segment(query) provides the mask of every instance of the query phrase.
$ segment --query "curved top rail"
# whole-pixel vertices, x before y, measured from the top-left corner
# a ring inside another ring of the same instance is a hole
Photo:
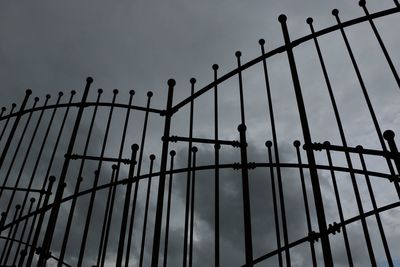
[[[286,45],[282,45],[252,60],[229,72],[212,82],[205,86],[201,89],[196,92],[191,96],[183,100],[172,108],[172,113],[177,112],[181,108],[195,99],[221,83],[237,74],[242,71],[247,69],[260,62],[275,55],[286,51],[287,47]],[[382,17],[400,12],[400,8],[398,7],[393,8],[381,11],[343,22],[339,25],[335,25],[318,31],[292,41],[290,42],[291,47],[295,47],[303,43],[313,39],[315,37],[319,37],[338,30],[341,28],[345,28],[354,25],[367,21],[370,19],[374,19]]]
[[[82,105],[82,103],[80,102],[76,102],[72,103],[66,103],[50,105],[26,109],[21,112],[19,111],[6,115],[0,118],[0,121],[20,115],[29,114],[29,113],[39,111],[52,109],[59,108],[74,107],[78,107]],[[151,113],[157,113],[161,115],[165,112],[164,111],[159,109],[151,108],[144,107],[140,106],[124,104],[115,103],[107,102],[98,102],[100,103],[92,102],[85,102],[87,103],[83,103],[84,107],[96,106],[111,107],[111,106],[119,108],[131,109],[136,110],[143,111],[147,111]]]

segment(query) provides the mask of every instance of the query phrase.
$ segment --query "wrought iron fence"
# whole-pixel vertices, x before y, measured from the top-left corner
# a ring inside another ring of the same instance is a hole
[[[87,78],[82,97],[78,101],[74,90],[68,95],[58,94],[54,104],[48,94],[42,105],[37,97],[31,100],[32,91],[27,90],[21,106],[12,105],[11,110],[1,109],[0,162],[2,184],[0,188],[1,208],[1,266],[38,266],[53,265],[62,266],[109,265],[116,266],[171,265],[171,251],[178,255],[182,266],[193,266],[196,255],[196,219],[198,194],[197,183],[206,176],[211,178],[207,194],[213,198],[206,206],[211,212],[212,239],[208,243],[211,248],[210,262],[216,266],[222,265],[221,233],[224,229],[221,214],[227,212],[221,201],[221,193],[225,186],[221,176],[235,177],[231,173],[240,173],[240,194],[235,195],[242,208],[237,226],[239,234],[243,236],[243,262],[236,262],[240,266],[266,265],[271,266],[292,266],[293,262],[293,251],[300,247],[308,262],[302,264],[317,266],[334,266],[336,262],[331,240],[339,237],[348,266],[356,266],[360,259],[354,253],[359,249],[351,245],[351,226],[360,228],[369,264],[378,267],[377,251],[383,250],[385,265],[394,266],[398,253],[392,249],[390,240],[400,236],[398,231],[387,233],[382,214],[397,210],[400,204],[398,200],[381,205],[376,198],[389,192],[374,189],[374,181],[378,180],[400,197],[399,177],[400,159],[393,131],[382,128],[346,33],[347,28],[360,24],[369,25],[398,87],[400,80],[393,61],[375,24],[375,19],[391,16],[400,11],[400,4],[395,0],[393,8],[370,14],[364,0],[359,3],[366,15],[342,23],[337,10],[332,12],[337,22],[334,26],[320,30],[315,30],[312,18],[307,19],[311,34],[291,41],[284,14],[279,17],[285,44],[272,50],[267,50],[264,39],[259,41],[261,55],[243,64],[240,52],[236,52],[237,68],[222,76],[218,75],[218,65],[213,65],[213,81],[199,90],[195,90],[196,80],[190,79],[190,96],[174,105],[175,80],[169,80],[167,101],[165,109],[151,107],[152,92],[147,93],[147,105],[141,106],[133,105],[135,91],[129,91],[127,103],[117,102],[118,90],[112,91],[111,100],[103,100],[105,92],[101,89],[91,93],[92,78]],[[344,43],[380,144],[379,150],[349,145],[342,120],[346,115],[341,112],[318,39],[331,33],[339,33]],[[296,63],[294,50],[306,42],[312,42],[322,72],[336,124],[332,129],[339,132],[338,143],[317,142],[312,137]],[[294,140],[293,161],[283,161],[277,131],[278,120],[274,114],[273,88],[270,83],[269,60],[283,54],[288,61],[303,142]],[[266,94],[267,126],[272,141],[253,139],[254,146],[250,146],[245,111],[245,84],[243,76],[251,67],[258,68],[262,74]],[[254,238],[258,235],[252,226],[257,215],[252,209],[254,189],[251,185],[255,170],[260,170],[268,185],[262,191],[271,198],[265,203],[273,208],[267,215],[271,220],[268,249],[255,253]],[[236,136],[236,140],[221,138],[223,130],[220,119],[222,86],[237,78],[238,104],[233,107],[240,111]],[[304,210],[305,231],[290,237],[287,202],[288,194],[299,194]],[[198,137],[194,129],[196,112],[206,110],[212,113],[208,136]],[[338,179],[349,181],[350,191],[354,195],[356,214],[348,217],[344,195],[348,193],[341,190]],[[299,187],[297,192],[286,192],[283,172],[291,170]],[[335,216],[327,220],[327,201],[321,183],[330,185]],[[180,187],[183,204],[174,208],[174,187]],[[262,150],[265,157],[252,162],[249,156],[250,149]],[[208,107],[196,108],[197,99],[209,94]],[[182,135],[175,135],[172,125],[178,115]],[[179,217],[180,227],[170,228],[174,217]],[[179,249],[170,245],[172,239],[179,239]],[[209,160],[211,164],[201,164],[199,157],[203,151],[202,157]],[[239,162],[223,161],[227,156],[237,158]],[[384,170],[370,170],[376,162]],[[334,163],[336,157],[343,157],[342,165]],[[160,153],[150,154],[150,149],[160,149]]]

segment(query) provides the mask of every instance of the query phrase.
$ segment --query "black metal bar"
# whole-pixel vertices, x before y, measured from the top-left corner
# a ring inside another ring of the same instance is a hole
[[[128,218],[129,208],[130,198],[131,200],[132,183],[128,182],[126,188],[124,206],[121,222],[120,233],[118,247],[116,266],[118,267],[122,266],[122,261],[124,250],[125,241],[127,224]],[[131,148],[132,152],[131,154],[131,158],[132,162],[129,169],[129,178],[133,178],[135,169],[136,161],[135,163],[136,157],[137,152],[139,148],[138,144],[134,144]]]
[[[102,253],[97,257],[100,257],[100,262],[96,265],[99,266],[104,266],[108,244],[108,241],[111,224],[111,220],[112,218],[116,192],[116,185],[112,187],[110,205],[109,209],[108,214],[105,218],[106,219],[105,223],[105,229],[104,238],[102,233],[101,241],[103,241],[103,245],[99,247],[99,253]],[[119,171],[119,166],[114,164],[113,166],[112,164],[113,172],[113,182],[115,182],[119,179],[117,175]]]
[[[101,266],[100,262],[103,249],[105,234],[107,226],[110,210],[112,199],[113,191],[115,187],[109,187],[108,190],[106,205],[105,211],[105,215],[103,216],[103,220],[101,233],[100,238],[100,243],[98,253],[97,261],[97,265],[95,266]],[[110,179],[110,180],[112,184],[115,180],[116,175],[115,174],[118,167],[117,165],[112,165],[112,173]]]
[[[11,143],[16,131],[22,115],[20,114],[15,118],[14,123],[10,132],[9,136],[3,149],[0,158],[0,169],[2,168],[4,161]],[[21,106],[19,110],[19,112],[22,112],[25,108],[29,98],[32,93],[33,92],[29,89],[27,90],[26,91],[25,96]]]
[[[51,211],[49,220],[44,237],[43,246],[43,252],[39,258],[38,267],[45,267],[46,263],[46,258],[42,255],[46,255],[49,253],[52,240],[60,208],[60,204],[58,204],[62,198],[63,193],[64,189],[64,185],[70,161],[67,157],[64,162],[60,176],[60,179],[58,184],[56,193],[54,199],[54,203],[56,204]],[[78,111],[71,137],[67,150],[67,154],[72,154],[72,152],[78,132],[84,109],[82,105]],[[86,84],[84,92],[82,98],[82,103],[86,102],[89,91],[90,86],[93,82],[93,78],[89,77],[86,80]]]
[[[278,144],[276,132],[276,128],[274,114],[273,104],[269,79],[267,65],[266,60],[264,57],[262,61],[263,63],[264,77],[266,86],[267,98],[269,110],[270,123],[273,141],[275,158],[276,163],[279,165],[280,161],[278,148]],[[285,238],[285,244],[287,244],[287,230],[286,215],[284,199],[282,187],[282,182],[281,172],[279,167],[277,167],[277,175],[279,186],[280,201],[282,218],[283,230]],[[275,217],[275,222],[277,231],[277,240],[278,250],[281,246],[279,227],[279,220]],[[271,177],[273,185],[273,198],[276,206],[276,199],[275,188],[274,173],[272,168],[271,170]],[[259,43],[261,47],[261,51],[262,55],[265,55],[265,40],[260,38]],[[282,267],[283,265],[281,251],[278,255],[279,261],[279,266]],[[289,250],[286,250],[286,259],[290,258]],[[272,155],[270,155],[270,163],[272,163]],[[274,211],[275,215],[278,216],[278,212]],[[268,150],[270,150],[272,143],[271,143]]]
[[[145,243],[147,226],[147,221],[149,205],[151,188],[151,181],[152,177],[151,177],[153,170],[153,166],[155,158],[156,158],[154,154],[150,155],[150,164],[149,173],[150,177],[148,179],[147,189],[145,205],[145,211],[143,221],[142,235],[141,244],[140,255],[139,262],[139,266],[142,267],[143,265],[143,260],[145,247]]]
[[[282,29],[286,46],[286,50],[290,67],[296,98],[298,108],[299,112],[303,135],[305,145],[312,144],[310,131],[309,127],[300,84],[295,61],[288,30],[286,23],[287,19],[285,15],[280,15],[279,20],[282,26]],[[317,170],[315,166],[315,159],[313,151],[307,147],[306,152],[308,162],[310,166],[310,173],[317,215],[319,230],[324,233],[327,229],[325,214],[319,181]],[[321,236],[321,242],[323,253],[325,266],[329,267],[333,265],[332,255],[329,238],[326,236]]]
[[[85,160],[97,161],[101,160],[104,162],[111,162],[118,163],[122,163],[127,165],[131,163],[129,158],[119,158],[103,157],[95,156],[83,155],[73,154],[71,155],[65,155],[65,157],[68,157],[73,160],[80,160],[78,159]]]
[[[387,262],[389,266],[390,267],[394,267],[392,258],[389,247],[387,241],[385,232],[382,223],[379,213],[376,213],[375,215],[378,226],[378,227],[385,253]],[[373,208],[375,211],[378,209],[372,186],[369,175],[367,173],[365,176],[369,194]],[[359,155],[363,170],[367,172],[367,168],[364,157],[362,153],[362,146],[357,146],[360,150]]]
[[[173,173],[174,172],[170,172],[169,178],[168,193],[166,221],[165,232],[164,254],[163,262],[163,266],[165,267],[167,266],[168,254],[169,233],[170,218],[171,208],[172,188],[173,180]],[[171,158],[170,163],[170,170],[172,171],[173,170],[174,164],[174,158],[176,154],[176,153],[173,149],[170,153]]]
[[[375,25],[374,21],[370,18],[370,14],[366,6],[366,2],[365,0],[361,0],[362,1],[359,1],[360,8],[361,6],[364,11],[365,15],[369,18],[368,20],[381,48],[384,55],[387,61],[395,79],[399,88],[400,88],[400,79],[396,69],[390,56],[382,39]]]
[[[239,91],[240,99],[240,104],[241,122],[244,126],[245,124],[245,118],[244,99],[243,86],[242,75],[242,71],[240,70],[241,66],[241,62],[240,57],[241,57],[241,53],[242,52],[238,51],[234,54],[237,58],[237,62],[238,68],[239,70],[237,74],[238,74]]]
[[[345,221],[340,196],[335,173],[333,167],[332,157],[331,156],[330,149],[326,149],[326,151],[328,162],[330,168],[330,172],[335,195],[336,203],[339,215],[340,221],[342,223]],[[349,240],[346,227],[347,226],[343,225],[342,228],[344,242],[345,244],[346,254],[349,266],[354,266]],[[328,141],[325,145],[329,145]]]
[[[194,219],[195,199],[195,193],[196,171],[193,170],[191,173],[192,174],[191,181],[191,190],[190,219],[189,243],[189,258],[188,262],[189,267],[192,267],[193,263],[193,243],[194,223]],[[198,148],[194,145],[192,148],[193,157],[192,155],[193,160],[192,165],[195,169],[196,166],[196,153],[198,152]]]
[[[134,195],[132,200],[131,209],[130,223],[127,244],[127,251],[125,261],[125,267],[128,267],[129,263],[130,252],[133,232],[133,228],[136,208],[137,197],[138,193],[139,182],[138,180],[135,184]],[[137,172],[136,176],[140,176],[141,169],[144,150],[147,130],[148,119],[149,113],[147,112],[146,111],[143,125],[141,141],[141,145],[139,155],[138,165]],[[146,107],[149,108],[153,94],[150,90],[147,94],[148,100],[147,98],[147,103]]]
[[[193,127],[194,99],[191,99],[190,103],[189,126],[189,138],[187,155],[188,155],[187,167],[186,186],[185,212],[184,236],[183,247],[183,267],[187,267],[187,251],[188,237],[189,217],[190,199],[191,177],[191,173],[190,169],[192,164],[192,145]],[[194,93],[194,88],[196,81],[195,77],[190,79],[191,87],[191,97]]]
[[[274,218],[275,230],[277,245],[279,266],[281,267],[283,266],[281,248],[280,228],[279,221],[279,217],[277,203],[276,189],[274,171],[272,167],[270,167],[270,174],[271,184],[272,198],[274,214]],[[271,165],[272,165],[272,150],[271,152],[272,142],[267,140],[265,144],[268,150],[268,160]]]
[[[170,134],[171,119],[173,114],[172,112],[173,96],[173,90],[176,83],[172,78],[168,82],[169,89],[168,90],[167,104],[166,109],[165,120],[161,161],[159,181],[158,190],[157,202],[155,223],[154,230],[154,234],[151,265],[153,267],[157,267],[158,265],[160,242],[162,222],[163,205],[165,189],[166,171],[167,167],[168,147],[169,145],[168,138]]]
[[[100,160],[98,162],[97,168],[95,172],[95,176],[92,187],[97,188],[100,175],[103,162],[102,159],[104,156],[108,139],[112,118],[113,116],[114,106],[112,105],[108,114],[105,132],[103,139],[100,156]],[[85,227],[83,233],[79,255],[78,262],[78,266],[81,266],[83,259],[86,247],[87,238],[89,230],[93,208],[94,203],[97,191],[93,191],[91,195],[85,223]],[[116,97],[118,93],[118,89],[114,89],[113,94],[112,103],[115,103]]]
[[[310,213],[308,201],[307,191],[305,181],[304,173],[303,168],[299,167],[299,173],[300,177],[303,196],[304,205],[307,224],[307,229],[310,234],[313,230],[312,229]],[[295,145],[298,162],[300,166],[302,165],[302,161],[299,147],[300,147],[301,142],[297,140],[293,142],[294,147]],[[312,262],[314,267],[318,266],[317,265],[317,262],[314,244],[314,242],[310,242],[310,246]]]
[[[214,159],[215,169],[214,173],[215,183],[215,191],[214,196],[215,194],[214,205],[214,228],[215,226],[214,235],[215,257],[215,267],[219,267],[220,258],[219,245],[220,247],[219,234],[220,236],[219,229],[219,182],[219,163],[220,165],[219,156],[219,152],[221,147],[221,143],[217,141],[219,140],[218,133],[219,133],[218,128],[218,89],[217,84],[215,84],[214,91],[214,139],[215,143],[214,148]],[[218,80],[217,79],[217,75],[218,65],[214,63],[213,67],[214,73],[214,81]]]
[[[244,229],[245,241],[245,246],[246,266],[250,267],[253,266],[253,256],[252,239],[251,220],[251,216],[250,195],[249,182],[248,167],[246,166],[248,162],[247,155],[246,127],[243,123],[238,126],[238,130],[240,135],[240,142],[241,144],[240,149],[241,153],[242,175],[243,204]]]
[[[235,147],[239,147],[239,141],[219,140],[215,140],[203,138],[195,138],[176,136],[171,136],[170,138],[169,136],[169,141],[174,142],[182,141],[185,142],[199,143],[206,144],[223,145],[229,145]]]

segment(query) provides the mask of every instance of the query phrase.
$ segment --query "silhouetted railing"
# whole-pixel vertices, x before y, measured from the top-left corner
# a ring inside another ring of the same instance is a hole
[[[335,252],[332,248],[333,235],[340,236],[346,257],[346,264],[353,266],[361,260],[353,252],[359,249],[351,245],[351,226],[360,227],[370,266],[378,266],[377,250],[384,250],[384,264],[392,267],[399,254],[391,248],[390,239],[400,236],[399,231],[389,234],[382,213],[399,209],[400,200],[380,205],[377,196],[388,193],[375,189],[373,181],[378,180],[387,185],[400,197],[399,177],[400,158],[393,131],[382,128],[369,94],[351,45],[347,37],[346,29],[357,24],[369,24],[399,89],[400,78],[374,20],[400,12],[400,4],[395,0],[395,7],[370,14],[364,0],[359,3],[366,16],[342,22],[336,9],[332,12],[338,24],[316,32],[312,18],[307,19],[311,34],[291,41],[284,14],[279,17],[285,44],[268,52],[263,38],[259,41],[261,56],[243,64],[241,52],[236,52],[237,68],[219,77],[219,65],[213,64],[213,81],[196,91],[196,79],[190,79],[190,96],[174,105],[175,80],[169,80],[166,108],[151,108],[152,92],[148,92],[146,106],[133,105],[135,93],[132,89],[125,104],[118,102],[119,92],[115,88],[109,100],[103,100],[105,93],[101,88],[96,93],[91,90],[93,79],[89,78],[79,101],[74,90],[68,95],[59,92],[54,103],[49,94],[42,105],[38,97],[31,100],[32,91],[28,89],[20,107],[13,104],[10,110],[2,108],[0,114],[0,197],[2,210],[0,224],[0,266],[44,266],[53,260],[57,266],[144,266],[173,266],[177,262],[171,262],[171,252],[179,255],[179,264],[190,266],[195,265],[196,249],[196,212],[198,207],[196,201],[203,192],[198,192],[197,182],[211,176],[213,181],[209,189],[213,194],[212,204],[206,207],[212,211],[212,263],[218,267],[222,261],[221,251],[222,213],[228,212],[222,204],[223,178],[232,171],[240,173],[240,190],[241,222],[236,222],[243,239],[244,259],[237,266],[251,266],[271,260],[271,266],[292,266],[293,250],[300,247],[309,252],[307,266],[335,266]],[[333,32],[340,34],[351,62],[379,142],[380,149],[349,146],[346,134],[336,96],[318,39]],[[328,93],[336,125],[332,128],[339,133],[339,143],[319,142],[312,138],[294,50],[308,41],[312,41]],[[269,60],[280,54],[287,57],[303,141],[294,140],[292,162],[282,157],[281,142],[291,140],[279,140],[273,97],[274,91],[270,83]],[[272,141],[249,137],[245,101],[246,93],[244,77],[250,67],[257,67],[261,70],[267,97],[268,131]],[[262,254],[256,252],[254,239],[257,234],[252,226],[257,215],[252,212],[252,197],[255,193],[251,178],[255,169],[261,169],[268,184],[264,194],[271,197],[269,201],[273,236],[268,237],[269,244]],[[234,107],[240,110],[235,141],[222,138],[224,129],[221,125],[221,87],[232,79],[237,79],[239,104]],[[288,201],[283,172],[291,170],[299,185],[298,194],[304,208],[306,234],[290,236]],[[351,191],[355,198],[356,215],[348,216],[343,190],[339,186],[339,179],[348,179]],[[196,111],[210,111],[212,118],[209,128],[198,135],[194,129]],[[333,209],[337,214],[334,220],[327,213],[326,184],[331,185]],[[210,91],[212,101],[207,107],[196,107],[197,99]],[[264,152],[265,156],[252,163],[249,154],[253,154],[251,143]],[[187,115],[181,117],[180,135],[174,133],[174,118],[183,112]],[[182,190],[183,205],[174,205],[176,188]],[[238,162],[227,162],[223,159],[237,154]],[[182,224],[178,228],[173,217],[180,217]],[[340,164],[335,164],[334,157],[343,159]],[[160,153],[148,151],[160,148]],[[371,221],[377,226],[371,229]],[[210,164],[202,164],[208,159]],[[381,240],[374,239],[377,234]],[[181,248],[177,251],[177,242]]]

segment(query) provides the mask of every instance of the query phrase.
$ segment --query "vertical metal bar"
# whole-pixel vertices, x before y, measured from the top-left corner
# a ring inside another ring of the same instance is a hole
[[[307,224],[307,229],[310,234],[312,232],[312,228],[310,214],[309,206],[308,202],[307,189],[306,189],[304,173],[302,165],[302,161],[299,146],[300,148],[300,141],[296,140],[293,144],[295,146],[299,167],[299,171],[300,177],[303,196],[304,205]],[[312,259],[313,266],[316,267],[317,265],[316,255],[315,252],[314,243],[312,240],[310,243],[310,247]]]
[[[13,103],[11,109],[9,113],[9,115],[6,120],[6,122],[4,126],[0,135],[0,139],[1,141],[6,130],[10,120],[11,116],[11,115],[16,107],[16,105],[17,104]]]
[[[66,158],[64,162],[60,176],[60,181],[59,181],[54,199],[54,205],[51,211],[48,224],[44,238],[43,246],[44,252],[42,255],[47,255],[49,252],[55,228],[60,208],[60,201],[61,201],[64,189],[64,185],[69,165],[70,159]],[[86,84],[84,92],[82,98],[81,102],[75,122],[71,137],[66,154],[71,156],[75,142],[84,110],[85,106],[84,105],[87,99],[88,94],[90,86],[93,82],[93,78],[89,77],[86,80]],[[38,267],[45,267],[46,262],[45,257],[41,256],[38,263]]]
[[[193,159],[192,167],[191,196],[190,220],[190,224],[189,243],[189,267],[192,267],[193,261],[193,242],[194,222],[194,218],[195,198],[195,187],[196,175],[195,177],[196,169],[195,171],[196,165],[196,154],[198,151],[197,147],[193,146],[195,147],[192,147]]]
[[[119,241],[118,248],[116,266],[118,267],[122,266],[122,261],[124,250],[127,223],[129,210],[129,205],[131,196],[132,186],[132,182],[128,182],[126,188],[124,206],[121,222]],[[132,149],[131,160],[129,171],[129,180],[132,180],[134,176],[134,172],[136,163],[136,155],[139,148],[138,144],[134,144],[131,148]]]
[[[103,267],[105,262],[107,248],[108,246],[108,241],[111,224],[111,221],[113,213],[115,198],[116,193],[117,185],[114,184],[112,187],[112,192],[110,206],[110,210],[107,219],[106,223],[105,234],[102,248],[101,261],[97,266],[99,267]],[[119,170],[119,166],[117,165],[113,165],[112,167],[115,171],[114,176],[112,180],[113,183],[115,183],[119,180],[117,174]]]
[[[368,176],[365,160],[363,154],[363,148],[364,147],[360,146],[355,147],[359,150],[359,155],[362,166],[363,171],[365,172],[365,176],[368,189],[373,208],[375,212],[375,216],[377,221],[378,227],[385,253],[387,262],[389,266],[390,267],[394,267],[393,261],[387,241],[386,236],[380,216],[377,205],[369,175]]]
[[[280,203],[283,231],[285,247],[286,262],[290,266],[290,251],[288,245],[288,234],[286,218],[285,204],[282,183],[278,145],[276,130],[272,98],[267,67],[266,60],[263,56],[263,64],[264,76],[266,87],[268,106],[269,107],[270,123],[272,135],[277,174],[279,191],[280,199]],[[276,219],[276,223],[278,231],[277,236],[279,253],[278,254],[279,262],[279,266],[282,267],[283,266],[282,259],[282,254],[280,250],[281,246],[280,238],[279,225],[279,220]],[[264,46],[265,44],[265,40],[261,39],[259,41],[261,48],[262,55],[265,55],[265,50]],[[271,179],[274,179],[273,174],[273,170],[271,167]],[[273,186],[273,195],[275,190],[275,186]],[[276,196],[274,196],[274,200],[276,203]],[[278,216],[278,212],[276,210],[276,216]],[[272,155],[271,157],[271,163],[272,161]]]
[[[143,221],[142,235],[141,244],[140,254],[139,265],[141,267],[143,266],[143,261],[145,245],[146,236],[147,224],[148,211],[149,207],[151,184],[153,168],[154,161],[156,157],[154,156],[156,155],[152,154],[150,156],[150,161],[149,176],[148,180],[146,198],[145,207],[145,211]]]
[[[27,260],[27,262],[26,266],[32,266],[32,263],[35,252],[39,238],[40,234],[40,230],[45,216],[45,211],[44,211],[40,213],[39,218],[38,224],[35,232],[33,240]],[[47,206],[49,201],[50,195],[52,192],[52,188],[56,179],[54,176],[50,176],[48,180],[48,184],[47,189],[45,193],[44,192],[45,196],[42,207],[46,207]],[[27,242],[26,246],[24,250],[26,250],[29,243]],[[33,225],[34,227],[34,223],[33,221]],[[29,237],[28,240],[29,242]]]
[[[218,64],[213,64],[215,88],[214,86],[214,138],[215,142],[214,149],[214,153],[215,161],[214,159],[215,169],[214,175],[215,177],[215,196],[214,203],[215,223],[214,221],[215,226],[214,235],[215,257],[215,267],[219,267],[219,261],[220,256],[219,249],[220,242],[219,241],[219,187],[219,152],[221,147],[218,141],[218,95],[217,76]]]
[[[3,184],[0,190],[0,200],[4,191],[4,187],[5,187],[8,180],[16,159],[19,151],[21,147],[23,141],[25,137],[25,135],[31,121],[33,115],[32,111],[31,114],[30,112],[26,121],[20,137],[18,141],[17,145],[14,149],[13,157],[12,157],[10,165],[9,165],[4,179]],[[32,108],[35,108],[37,103],[40,99],[36,97],[33,105]],[[7,208],[6,215],[7,217],[9,208]],[[0,226],[2,226],[1,223]]]
[[[321,242],[323,253],[325,266],[329,267],[333,266],[333,262],[331,248],[329,238],[327,234],[327,227],[323,203],[317,170],[315,164],[315,157],[313,151],[310,147],[312,142],[303,98],[295,61],[286,21],[287,19],[285,15],[280,15],[279,17],[286,46],[286,50],[290,67],[296,98],[298,108],[299,112],[303,135],[309,167],[316,209],[319,229],[321,233],[326,233],[321,235]]]
[[[367,17],[373,31],[375,35],[387,61],[399,88],[400,88],[400,79],[396,69],[390,56],[381,37],[376,27],[374,22],[371,18],[368,10],[366,6],[366,1],[364,0],[360,0],[359,3]]]
[[[157,267],[158,265],[159,253],[161,232],[164,195],[167,164],[168,151],[170,130],[172,114],[173,90],[176,83],[172,78],[168,82],[169,89],[168,90],[168,95],[167,104],[165,112],[165,120],[162,151],[159,182],[158,189],[157,205],[156,212],[153,247],[152,252],[152,256],[151,267]]]
[[[108,116],[105,132],[104,138],[103,139],[102,146],[97,168],[95,172],[95,176],[92,188],[94,189],[97,188],[100,175],[104,156],[107,143],[108,139],[110,126],[112,121],[113,114],[115,102],[118,91],[117,89],[113,89],[113,96],[110,110]],[[93,190],[91,194],[88,211],[87,212],[86,220],[80,250],[78,261],[78,266],[81,266],[83,259],[86,247],[87,237],[88,236],[92,213],[97,190]]]
[[[97,266],[101,267],[100,266],[101,254],[103,249],[104,241],[104,237],[107,225],[110,210],[112,199],[113,191],[116,186],[117,185],[112,185],[114,184],[116,175],[115,174],[118,167],[116,164],[112,165],[112,173],[110,179],[110,186],[108,187],[108,191],[106,204],[105,213],[103,217],[102,229],[101,231],[100,240],[100,244],[98,252],[97,263],[96,267]]]
[[[97,266],[104,266],[105,259],[107,248],[109,233],[113,211],[113,209],[115,198],[116,186],[114,186],[112,190],[110,209],[109,208],[108,216],[106,213],[107,221],[104,229],[102,229],[101,242],[99,249],[99,252],[97,262]],[[129,121],[131,109],[127,107],[125,119],[120,146],[119,152],[118,159],[122,159],[122,157],[125,145],[127,129]],[[117,182],[119,178],[119,174],[120,168],[121,163],[119,161],[115,167],[116,169],[115,177],[113,179],[114,182]],[[129,93],[130,97],[129,98],[128,105],[130,106],[132,105],[133,97],[135,94],[135,90],[130,90]]]
[[[240,58],[242,54],[240,53],[242,52],[238,51],[235,54],[236,58],[237,57],[238,73],[239,90],[240,96],[240,104],[241,120],[241,124],[245,125],[245,119],[244,102],[243,83],[242,78],[242,73],[240,69],[241,67],[241,62]]]
[[[8,247],[7,244],[9,243],[6,243],[6,246],[3,247],[2,253],[0,259],[0,264],[3,266],[5,266],[7,259],[5,256],[6,256],[6,252]],[[17,218],[19,211],[21,207],[18,203],[15,207],[15,212],[12,221],[14,222]],[[11,237],[14,229],[16,226],[17,225],[13,225],[9,230],[7,237],[7,241],[10,240]],[[3,260],[5,261],[3,264]]]
[[[249,267],[253,266],[253,256],[252,241],[251,218],[250,194],[249,185],[248,165],[247,152],[246,127],[243,123],[238,126],[238,129],[240,136],[241,165],[242,173],[242,179],[243,201],[243,206],[244,228],[245,242],[245,246],[246,266]]]
[[[73,217],[75,210],[77,201],[77,197],[75,197],[72,200],[70,208],[69,207],[68,217],[65,230],[59,258],[58,267],[61,267],[64,260],[66,250],[69,238],[69,234],[71,229]],[[83,156],[86,156],[90,142],[94,124],[98,109],[98,104],[103,91],[102,89],[98,89],[97,93],[97,97],[92,116],[90,121],[89,128],[86,139],[83,154]],[[76,196],[78,193],[83,179],[82,175],[85,162],[85,159],[82,159],[79,169],[77,177],[73,195]],[[60,133],[61,135],[61,130]]]
[[[340,28],[340,31],[351,60],[354,69],[365,99],[369,112],[371,117],[381,145],[384,152],[387,152],[387,148],[384,141],[381,129],[374,110],[370,99],[364,82],[362,77],[357,63],[348,40],[345,32],[342,26],[341,21],[339,17],[339,12],[336,8],[332,12]],[[392,175],[394,175],[394,171],[393,166],[390,160],[387,160],[388,167]],[[400,187],[397,181],[394,182],[397,192],[400,199]]]
[[[191,99],[190,104],[189,126],[189,130],[188,155],[187,169],[188,168],[187,174],[186,189],[185,212],[184,237],[183,258],[183,267],[186,267],[187,263],[187,249],[188,237],[189,215],[189,209],[191,181],[191,170],[190,170],[192,162],[192,141],[191,141],[193,134],[193,119],[194,105],[194,101],[195,100]],[[196,78],[192,78],[190,79],[191,87],[191,96],[193,96],[194,92],[194,86],[196,82]]]
[[[25,96],[21,106],[19,110],[19,114],[15,118],[13,126],[10,132],[9,136],[3,149],[0,158],[0,169],[1,169],[3,164],[12,140],[15,135],[15,133],[19,123],[22,116],[28,100],[32,92],[29,88],[28,90],[26,90]]]
[[[19,253],[20,255],[20,249],[22,245],[22,242],[24,238],[25,234],[28,224],[29,219],[26,219],[23,226],[22,232],[19,239],[21,242],[18,242],[18,243],[12,264],[12,266],[16,266],[16,263],[17,259]],[[26,214],[30,214],[33,208],[33,205],[35,201],[35,198],[31,198],[30,200],[30,204],[28,209],[28,213]],[[25,253],[26,255],[26,250]]]
[[[344,223],[345,219],[344,218],[343,212],[340,195],[339,194],[339,190],[337,184],[336,177],[335,173],[333,169],[333,164],[331,154],[329,148],[330,142],[326,142],[323,144],[327,145],[326,154],[327,154],[328,164],[329,167],[332,180],[337,207],[340,221],[343,226],[342,227],[343,236],[345,245],[346,252],[348,263],[350,267],[354,266],[348,237],[346,225]]]
[[[279,223],[277,201],[276,190],[274,172],[272,165],[273,164],[272,159],[272,150],[271,152],[272,142],[267,140],[265,144],[268,150],[268,159],[270,166],[270,172],[271,186],[272,196],[274,215],[274,220],[276,237],[278,254],[278,258],[279,266],[281,267],[283,266],[282,261],[281,244],[280,231],[280,227]]]
[[[139,180],[138,179],[135,183],[135,185],[134,194],[131,206],[131,212],[129,230],[127,244],[127,249],[125,261],[125,267],[128,267],[130,254],[133,231],[134,220],[135,216],[136,206],[138,191],[139,184]],[[143,126],[141,142],[138,164],[137,172],[137,176],[139,176],[141,172],[141,168],[145,143],[149,113],[149,111],[151,100],[152,95],[153,97],[153,92],[149,91],[147,94],[148,99],[147,100],[146,111]]]
[[[170,219],[171,205],[172,190],[173,178],[174,158],[176,154],[176,153],[173,149],[170,153],[171,158],[170,163],[170,172],[168,190],[167,210],[166,220],[165,233],[164,257],[163,266],[165,267],[167,266],[168,252],[169,232]]]
[[[400,8],[400,4],[398,0],[394,0],[394,2],[397,8]]]

